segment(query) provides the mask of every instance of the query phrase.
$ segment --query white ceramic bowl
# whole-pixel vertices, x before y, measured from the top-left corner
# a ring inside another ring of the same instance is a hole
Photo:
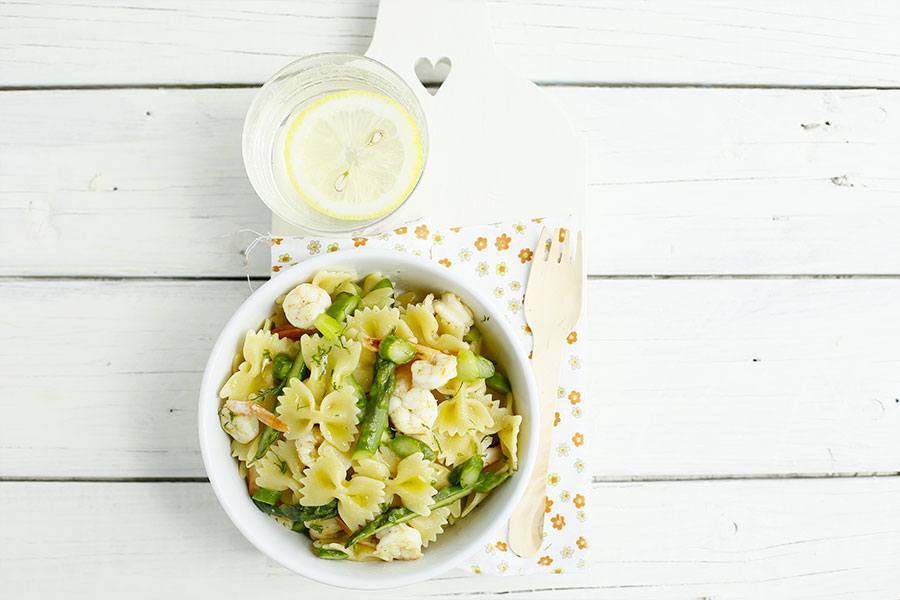
[[[362,252],[337,252],[311,259],[287,270],[255,291],[239,308],[224,327],[213,349],[203,376],[198,409],[200,447],[208,477],[221,505],[242,534],[261,551],[286,567],[308,578],[339,587],[362,589],[380,589],[401,586],[428,579],[456,566],[482,548],[490,536],[501,530],[524,491],[535,461],[539,409],[537,390],[527,356],[523,353],[511,327],[489,298],[451,270],[416,257],[390,251],[373,249]],[[315,558],[307,537],[288,530],[257,509],[248,495],[245,481],[240,477],[235,459],[230,454],[230,439],[220,426],[217,413],[219,408],[218,390],[230,374],[233,357],[248,330],[255,330],[272,313],[276,297],[309,280],[320,269],[352,268],[362,276],[380,270],[404,287],[440,292],[453,291],[475,312],[477,321],[509,378],[516,396],[516,412],[523,417],[518,447],[520,468],[513,477],[499,487],[472,513],[449,528],[414,561],[374,562],[331,561]]]

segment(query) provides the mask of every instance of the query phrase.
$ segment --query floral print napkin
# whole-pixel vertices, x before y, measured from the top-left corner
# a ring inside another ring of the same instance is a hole
[[[561,227],[561,235],[568,235],[568,221],[555,219],[533,219],[525,221],[458,228],[435,228],[424,222],[411,223],[379,234],[346,238],[270,237],[273,274],[312,256],[345,249],[388,248],[421,256],[462,274],[493,297],[500,311],[514,327],[524,348],[530,351],[532,342],[523,309],[524,291],[535,247],[543,227],[554,229]],[[584,410],[587,397],[583,372],[584,348],[577,329],[568,334],[564,348],[550,465],[546,505],[545,538],[540,552],[535,557],[519,558],[508,548],[507,529],[498,530],[492,540],[464,566],[474,573],[522,575],[542,572],[561,573],[585,569],[588,564],[587,509],[591,480],[586,464],[587,459]]]

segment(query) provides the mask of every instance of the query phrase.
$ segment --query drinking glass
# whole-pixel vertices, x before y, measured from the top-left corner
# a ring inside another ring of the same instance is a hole
[[[422,171],[427,158],[428,146],[427,126],[422,108],[414,93],[402,78],[384,64],[363,56],[344,53],[320,53],[301,58],[284,67],[262,86],[250,107],[244,123],[242,147],[246,172],[257,194],[270,209],[283,220],[308,232],[325,234],[344,233],[359,230],[386,218],[406,202],[415,185],[391,212],[372,219],[350,220],[333,218],[316,210],[301,198],[292,185],[286,172],[283,150],[288,129],[298,114],[322,96],[346,90],[363,90],[384,94],[398,103],[408,112],[418,129],[422,146]]]

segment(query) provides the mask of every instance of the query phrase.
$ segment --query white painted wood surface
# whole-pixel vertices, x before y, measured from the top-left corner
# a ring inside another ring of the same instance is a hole
[[[520,577],[473,577],[459,569],[434,581],[387,592],[366,593],[366,598],[503,598],[606,599],[759,598],[883,600],[894,596],[900,584],[900,512],[900,480],[896,478],[865,479],[596,483],[587,502],[595,522],[593,557],[587,573]],[[232,526],[206,483],[149,483],[17,482],[0,485],[0,504],[7,506],[8,525],[0,529],[0,576],[9,597],[96,599],[101,585],[104,596],[132,598],[242,596],[262,590],[269,594],[316,598],[357,596],[295,577],[251,547]]]
[[[528,78],[542,82],[809,85],[891,86],[900,83],[900,40],[896,34],[900,8],[896,2],[877,0],[805,0],[792,2],[720,0],[684,2],[613,0],[509,0],[489,2],[494,36],[500,57]],[[0,49],[0,86],[174,83],[179,84],[260,83],[293,57],[323,49],[364,52],[373,31],[377,0],[280,1],[260,0],[238,4],[224,0],[186,3],[175,0],[146,0],[139,3],[121,0],[79,1],[16,0],[0,4],[3,33]]]
[[[586,138],[588,153],[589,272],[593,274],[799,274],[898,274],[900,203],[900,118],[900,91],[854,91],[616,88],[547,88]],[[0,93],[0,254],[0,275],[217,276],[267,275],[267,250],[260,249],[247,266],[243,251],[258,232],[269,232],[269,218],[265,206],[256,198],[243,172],[239,146],[242,118],[253,90],[137,90],[39,91]]]
[[[488,3],[499,56],[525,76],[544,83],[588,142],[591,317],[580,333],[591,345],[592,418],[594,491],[591,497],[593,562],[587,574],[509,579],[470,577],[462,572],[390,594],[395,597],[610,598],[886,598],[899,596],[900,358],[897,351],[900,272],[900,125],[900,8],[891,2],[663,2],[514,0]],[[221,324],[248,292],[244,275],[266,276],[265,247],[246,259],[242,251],[270,222],[242,173],[239,145],[241,121],[256,84],[296,55],[316,50],[365,50],[374,25],[375,1],[224,2],[19,0],[0,3],[0,382],[6,392],[0,399],[0,593],[23,598],[234,594],[262,588],[325,599],[335,592],[290,575],[253,550],[228,522],[205,484],[196,446],[193,407],[203,361]]]

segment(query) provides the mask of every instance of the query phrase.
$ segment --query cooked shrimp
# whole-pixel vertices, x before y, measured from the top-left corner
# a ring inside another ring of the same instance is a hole
[[[249,408],[250,403],[233,400],[228,400],[222,407],[219,412],[220,420],[223,428],[232,438],[241,443],[248,443],[254,439],[259,433],[259,421],[255,416],[250,413]]]
[[[412,387],[430,390],[440,388],[457,375],[457,357],[445,353],[433,351],[431,355],[411,363]]]
[[[323,539],[332,539],[342,533],[343,529],[340,524],[338,518],[332,518],[328,519],[322,519],[315,521],[306,521],[310,523],[309,530],[310,537],[314,540]]]
[[[396,430],[408,435],[428,433],[437,416],[438,411],[437,400],[430,390],[415,387],[411,389],[402,385],[400,391],[396,388],[390,399],[389,406],[389,416]]]
[[[318,457],[318,447],[324,439],[319,430],[318,425],[311,430],[302,432],[295,441],[298,455],[304,465],[312,465]]]
[[[462,338],[474,323],[474,314],[460,299],[457,295],[451,292],[445,292],[439,300],[433,302],[433,308],[435,313],[440,321],[448,331],[457,336]]]
[[[258,433],[258,421],[284,433],[288,430],[287,424],[272,413],[256,403],[248,401],[228,400],[220,411],[223,428],[236,440],[242,443],[246,443],[253,439]],[[249,439],[243,440],[238,438],[229,427],[239,431],[243,437],[253,432]],[[250,425],[249,420],[257,421],[257,423]],[[237,425],[234,424],[237,419]]]
[[[379,542],[373,555],[385,561],[400,560],[413,560],[422,557],[422,538],[420,532],[411,526],[404,524],[399,524],[377,534]]]
[[[488,466],[495,463],[500,460],[503,456],[502,451],[500,446],[491,446],[484,451],[483,456],[483,466]]]
[[[316,318],[326,310],[331,305],[331,298],[325,290],[312,284],[302,283],[289,292],[284,300],[282,305],[286,318],[294,327],[306,329],[313,327]]]

